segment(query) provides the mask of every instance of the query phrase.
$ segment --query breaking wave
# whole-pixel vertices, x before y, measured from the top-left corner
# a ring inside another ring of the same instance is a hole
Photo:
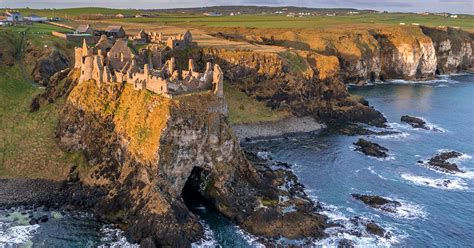
[[[408,236],[404,233],[401,233],[393,227],[384,225],[383,228],[390,233],[390,237],[383,238],[378,236],[373,235],[367,232],[365,226],[364,226],[354,222],[342,212],[336,206],[322,203],[323,209],[320,213],[328,217],[330,222],[337,224],[338,226],[328,228],[324,231],[329,237],[320,240],[314,241],[312,245],[319,247],[335,247],[341,245],[348,241],[353,245],[357,247],[387,247],[401,242],[401,241]],[[313,194],[310,194],[313,190],[305,190],[311,200],[317,202],[318,197]],[[362,217],[358,217],[368,222],[369,219]],[[353,213],[352,209],[349,212]]]
[[[449,131],[437,125],[430,122],[424,118],[422,117],[416,117],[426,122],[426,127],[428,127],[428,131],[427,129],[418,128],[414,128],[408,124],[406,123],[402,123],[392,122],[388,123],[389,128],[394,129],[399,131],[404,130],[414,130],[424,132],[431,132],[446,133]]]
[[[100,230],[103,236],[101,240],[101,242],[105,243],[97,247],[102,248],[125,248],[123,247],[130,248],[137,248],[140,246],[137,244],[133,244],[128,242],[125,236],[123,231],[117,228],[113,225],[104,225]]]
[[[409,174],[402,174],[401,177],[406,180],[412,182],[412,183],[417,185],[435,188],[446,190],[452,190],[463,191],[468,189],[467,185],[463,180],[458,178],[454,179],[438,178],[434,178],[419,176],[417,176]]]
[[[7,223],[0,223],[0,247],[17,247],[20,245],[29,243],[39,226],[38,224],[34,225],[11,226]]]

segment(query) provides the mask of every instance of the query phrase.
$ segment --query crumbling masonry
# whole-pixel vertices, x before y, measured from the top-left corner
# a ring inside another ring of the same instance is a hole
[[[198,91],[210,90],[219,97],[223,99],[223,73],[219,65],[215,64],[207,63],[205,72],[196,72],[196,67],[193,60],[189,60],[188,70],[177,70],[173,57],[161,66],[161,54],[154,50],[154,56],[142,56],[142,54],[136,55],[128,48],[126,40],[118,39],[110,49],[106,52],[102,50],[103,44],[99,42],[95,48],[88,47],[84,40],[82,48],[75,47],[75,67],[81,70],[80,82],[91,80],[95,80],[98,85],[117,83],[127,83],[133,85],[134,89],[139,90],[147,90],[163,96],[171,98],[177,95]],[[145,61],[142,67],[138,65],[137,60]],[[154,64],[151,62],[159,60]]]

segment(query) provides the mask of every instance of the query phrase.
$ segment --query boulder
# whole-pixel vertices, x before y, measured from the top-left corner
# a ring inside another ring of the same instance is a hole
[[[29,222],[29,225],[34,225],[38,224],[38,219],[34,218],[31,218]]]
[[[380,196],[372,195],[371,195],[352,194],[353,198],[354,198],[361,201],[367,205],[368,205],[374,208],[383,210],[389,212],[395,212],[396,208],[401,206],[401,203],[397,201],[387,199]]]
[[[385,233],[386,233],[385,229],[384,229],[375,223],[373,222],[368,222],[366,226],[366,231],[370,233],[371,234],[382,237],[385,237]]]
[[[416,117],[408,116],[409,115],[405,115],[401,117],[401,121],[406,123],[410,125],[414,128],[417,128],[429,130],[430,128],[426,126],[426,122],[420,118]]]
[[[463,155],[461,153],[454,151],[450,151],[448,152],[443,152],[439,153],[428,161],[428,164],[434,168],[441,171],[453,173],[458,172],[465,172],[458,168],[457,164],[449,162],[448,160],[453,158],[457,158]]]
[[[39,222],[43,223],[48,221],[49,219],[50,218],[46,215],[44,215],[40,217],[38,221]]]
[[[353,144],[357,146],[356,151],[359,151],[363,153],[368,156],[380,158],[385,158],[389,155],[385,152],[388,152],[388,149],[378,144],[371,142],[368,141],[364,139],[360,138],[357,142]]]

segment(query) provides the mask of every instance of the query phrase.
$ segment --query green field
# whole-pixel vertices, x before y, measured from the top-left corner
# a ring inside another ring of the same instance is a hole
[[[54,131],[58,122],[59,114],[64,99],[60,99],[58,102],[44,106],[38,112],[29,113],[29,107],[33,97],[44,91],[33,83],[28,75],[32,66],[27,61],[23,61],[24,57],[22,53],[25,51],[25,44],[27,40],[40,44],[46,43],[51,44],[61,44],[48,39],[53,36],[39,36],[28,34],[22,43],[21,34],[0,30],[0,40],[5,43],[1,44],[15,53],[17,62],[11,67],[0,64],[0,178],[9,178],[13,177],[32,178],[62,179],[67,175],[69,168],[72,164],[79,164],[81,168],[85,168],[85,161],[81,153],[64,153],[56,144]]]
[[[129,9],[116,9],[92,7],[85,7],[83,8],[53,9],[18,9],[23,15],[36,14],[41,16],[54,17],[52,16],[70,19],[80,19],[88,16],[101,15],[110,17],[118,14],[122,14],[126,16],[133,16],[137,14],[146,12],[158,16],[151,18],[123,18],[113,20],[118,22],[141,23],[156,23],[180,25],[189,25],[219,27],[239,27],[262,28],[302,28],[313,29],[346,25],[393,25],[417,23],[421,25],[434,26],[453,26],[468,29],[474,29],[474,16],[470,15],[461,15],[457,18],[450,18],[434,15],[426,15],[406,13],[374,13],[350,15],[326,16],[288,17],[284,15],[244,15],[236,16],[206,17],[199,14],[173,14],[163,13],[159,11],[148,11]]]
[[[329,28],[347,25],[362,25],[366,26],[385,25],[400,25],[400,23],[404,23],[408,24],[415,23],[428,26],[455,26],[468,29],[474,29],[474,16],[460,16],[457,19],[431,15],[428,16],[415,14],[381,14],[375,13],[373,14],[367,14],[340,16],[331,17],[327,16],[295,17],[289,17],[278,15],[251,15],[212,17],[206,17],[198,15],[162,15],[152,18],[132,18],[114,19],[119,22],[142,23],[160,23],[174,25],[188,25],[199,26],[222,27],[237,27],[260,28],[299,28],[312,29]]]
[[[32,9],[26,8],[16,9],[19,11],[25,16],[27,16],[31,14],[35,14],[40,16],[65,18],[65,19],[78,17],[82,15],[115,15],[119,14],[128,15],[134,15],[143,12],[138,10],[122,9],[116,9],[93,7],[84,7],[82,8],[78,8],[56,9]]]
[[[34,24],[29,24],[5,27],[0,27],[0,30],[7,30],[15,32],[22,32],[32,33],[52,34],[50,33],[54,31],[61,32],[70,32],[71,30],[56,26],[48,24],[40,23],[32,23]]]

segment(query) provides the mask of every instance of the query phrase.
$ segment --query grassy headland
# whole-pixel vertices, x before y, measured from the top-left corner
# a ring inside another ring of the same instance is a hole
[[[4,49],[9,49],[14,56],[15,62],[13,66],[8,66],[0,63],[0,178],[42,178],[59,180],[67,176],[70,166],[74,164],[84,167],[85,161],[80,153],[68,153],[61,150],[55,142],[54,133],[57,123],[60,109],[64,100],[62,99],[55,103],[45,106],[36,112],[30,113],[29,109],[32,98],[43,91],[31,82],[29,77],[27,64],[32,61],[24,61],[24,44],[28,41],[33,41],[32,44],[44,44],[41,42],[55,43],[50,40],[44,40],[45,37],[33,36],[27,34],[25,40],[22,41],[21,35],[15,32],[1,30],[0,36]]]

